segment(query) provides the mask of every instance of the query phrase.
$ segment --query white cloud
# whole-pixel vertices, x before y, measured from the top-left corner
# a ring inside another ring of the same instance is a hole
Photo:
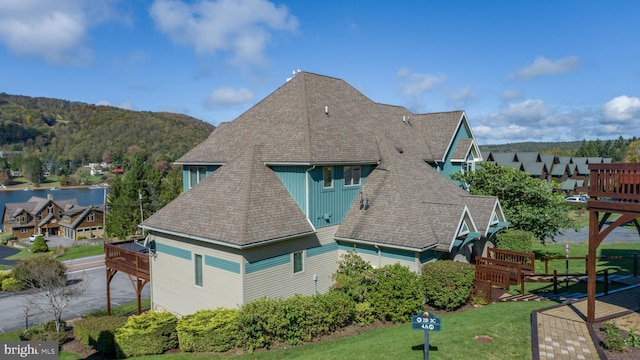
[[[216,106],[225,107],[237,105],[254,101],[255,96],[253,92],[246,88],[232,89],[234,88],[219,88],[212,91],[205,101],[205,104],[209,106]]]
[[[475,100],[476,96],[472,85],[467,85],[458,91],[452,94],[451,93],[450,99],[455,102],[458,103],[467,103],[471,101]]]
[[[517,90],[507,90],[502,93],[501,99],[505,101],[511,101],[520,99],[523,97],[523,93],[521,91]]]
[[[633,119],[640,120],[640,98],[636,97],[629,97],[625,95],[616,97],[604,104],[603,109],[603,115],[605,121],[612,122],[625,122]]]
[[[51,63],[81,65],[91,62],[93,58],[92,52],[88,45],[87,32],[90,27],[102,22],[118,18],[115,9],[117,1],[103,0],[94,0],[90,2],[79,0],[2,0],[0,4],[0,42],[16,55],[41,57]]]
[[[510,78],[528,79],[550,74],[565,73],[576,70],[580,65],[579,57],[573,56],[566,57],[555,61],[552,61],[542,56],[538,56],[534,60],[533,64],[524,68],[518,70],[511,74]]]
[[[285,6],[277,6],[265,0],[228,0],[210,1],[206,0],[198,1],[192,4],[176,0],[157,0],[151,5],[150,13],[158,29],[169,36],[177,44],[189,46],[193,46],[198,54],[212,56],[222,52],[231,54],[231,63],[236,66],[249,68],[266,62],[265,49],[272,39],[271,31],[283,31],[294,32],[298,27],[298,21],[296,17],[290,14]]]
[[[397,72],[397,77],[400,89],[403,94],[414,97],[419,96],[423,93],[432,89],[436,86],[447,80],[447,76],[443,74],[427,74],[413,73],[409,68],[402,68]]]
[[[546,106],[544,102],[540,100],[527,99],[527,100],[517,103],[510,104],[504,112],[504,115],[511,118],[522,121],[522,120],[531,121],[541,121],[550,113]]]

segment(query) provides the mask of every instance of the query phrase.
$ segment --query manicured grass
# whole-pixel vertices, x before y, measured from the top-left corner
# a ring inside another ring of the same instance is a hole
[[[133,313],[137,313],[137,302],[133,302],[125,304],[112,308],[112,316],[122,316]],[[107,312],[105,308],[104,310],[99,310],[88,313],[83,316],[87,317],[94,317],[107,316]],[[150,299],[141,299],[141,306],[142,310],[150,308]]]
[[[430,359],[436,360],[443,359],[531,359],[531,314],[533,310],[554,305],[555,302],[495,303],[487,306],[458,313],[446,314],[435,314],[442,319],[442,330],[438,332],[430,332]],[[410,323],[406,323],[368,331],[356,336],[314,344],[237,356],[229,355],[199,354],[177,354],[141,357],[137,359],[185,360],[190,359],[256,359],[260,360],[293,359],[423,359],[424,332],[412,329]],[[493,339],[491,343],[476,341],[474,336],[487,336]]]
[[[549,260],[548,273],[552,274],[555,269],[560,274],[566,273],[566,264],[564,244],[552,243],[547,243],[546,245],[538,244],[534,244],[533,250],[536,255],[536,274],[545,274],[545,255],[552,257],[561,257],[561,259]],[[603,244],[598,247],[597,252],[597,256],[623,256],[632,255],[637,252],[640,256],[640,237],[638,242],[625,243]],[[588,252],[588,242],[570,244],[569,273],[586,273],[586,266],[585,257]],[[596,265],[597,271],[608,269],[610,274],[619,274],[624,275],[633,274],[633,258],[619,259],[597,260]]]
[[[92,256],[99,255],[104,253],[104,244],[97,244],[95,245],[77,246],[66,248],[64,250],[64,254],[57,258],[62,261]]]
[[[69,247],[64,249],[64,254],[57,258],[62,261],[85,257],[97,255],[104,253],[104,246],[101,244],[97,244],[95,245],[77,246]],[[20,252],[6,259],[13,260],[24,260],[36,256],[47,256],[54,252],[55,252],[55,248],[50,248],[50,251],[45,253],[31,253],[29,248],[23,248]]]

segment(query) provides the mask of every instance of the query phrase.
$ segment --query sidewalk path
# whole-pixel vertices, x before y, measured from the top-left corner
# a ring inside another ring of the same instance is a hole
[[[592,328],[586,321],[587,307],[587,299],[534,311],[532,315],[532,351],[534,360],[541,359],[606,359],[605,355],[597,344],[599,340]],[[633,288],[598,297],[595,306],[596,323],[615,318],[624,318],[624,328],[618,324],[622,329],[627,331],[632,327],[640,330],[640,302],[640,285]]]

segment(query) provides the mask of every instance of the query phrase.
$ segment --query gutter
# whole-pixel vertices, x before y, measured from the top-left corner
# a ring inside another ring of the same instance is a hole
[[[379,249],[379,246],[395,249],[411,251],[422,252],[436,248],[438,244],[431,245],[424,248],[418,248],[402,246],[395,245],[383,244],[377,242],[373,243],[369,241],[338,237],[334,237],[335,240],[340,241],[344,241],[349,242],[366,245],[373,246]]]
[[[245,245],[240,245],[218,240],[215,240],[199,236],[161,229],[144,225],[140,225],[140,227],[148,231],[161,233],[194,240],[232,248],[242,250],[270,244],[287,240],[308,235],[316,234],[315,230],[302,233],[262,241]]]

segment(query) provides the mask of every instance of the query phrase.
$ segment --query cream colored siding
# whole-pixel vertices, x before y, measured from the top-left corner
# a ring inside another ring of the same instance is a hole
[[[388,265],[392,265],[398,263],[406,267],[415,272],[420,273],[420,263],[417,253],[413,253],[413,258],[410,257],[411,252],[406,252],[406,256],[398,256],[393,254],[393,250],[381,247],[376,248],[375,246],[356,244],[356,249],[357,255],[367,262],[368,262],[375,268],[380,268]],[[341,242],[339,246],[339,257],[354,249],[353,244],[345,242]]]
[[[246,272],[244,285],[245,289],[244,301],[248,302],[264,296],[273,298],[288,297],[298,294],[305,295],[311,295],[328,291],[332,283],[331,277],[337,266],[337,247],[333,239],[337,226],[333,226],[320,229],[316,235],[307,236],[268,246],[249,250],[245,253],[247,261],[245,265]],[[300,250],[304,252],[303,260],[304,266],[303,271],[295,274],[293,272],[293,260],[292,253]]]
[[[241,264],[242,258],[239,254],[224,251],[229,249],[201,242],[196,242],[185,239],[170,238],[166,236],[154,236],[157,250],[156,255],[151,261],[152,273],[152,303],[154,308],[165,309],[180,315],[190,314],[200,309],[212,309],[218,307],[237,308],[242,302],[242,285]],[[203,287],[195,285],[195,278],[193,257],[195,253],[203,256]],[[237,272],[232,270],[237,263]],[[189,259],[182,258],[188,253]],[[211,266],[220,264],[223,266]]]

